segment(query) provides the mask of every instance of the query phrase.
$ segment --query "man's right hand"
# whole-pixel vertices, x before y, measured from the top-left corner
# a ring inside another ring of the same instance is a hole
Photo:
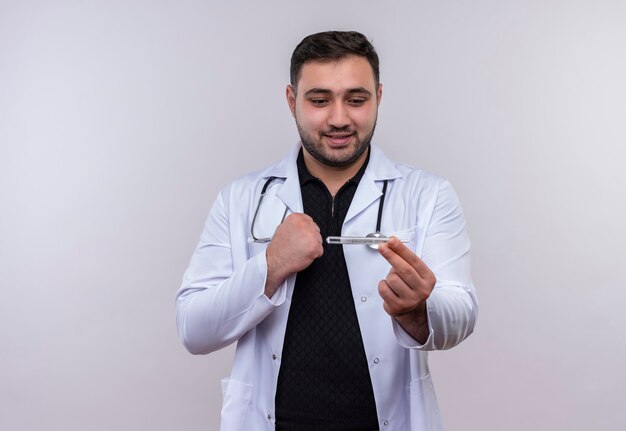
[[[304,270],[317,258],[323,255],[322,239],[319,228],[310,216],[302,213],[293,213],[286,217],[284,221],[279,225],[266,250],[267,268],[267,277],[265,287],[265,295],[270,298],[289,275]]]

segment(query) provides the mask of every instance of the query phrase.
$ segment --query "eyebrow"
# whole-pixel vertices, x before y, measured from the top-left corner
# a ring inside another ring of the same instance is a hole
[[[320,88],[313,88],[305,92],[305,96],[309,96],[312,94],[332,94],[332,91],[328,89]],[[347,90],[348,95],[349,94],[366,94],[369,96],[373,95],[370,91],[363,87],[355,87],[357,88],[352,88]]]

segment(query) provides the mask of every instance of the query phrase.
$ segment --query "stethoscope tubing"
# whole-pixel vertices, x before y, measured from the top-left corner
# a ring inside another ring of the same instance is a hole
[[[254,242],[263,243],[270,242],[272,238],[257,238],[254,234],[254,227],[262,201],[269,186],[278,177],[270,176],[263,185],[255,211],[253,216],[250,233]],[[376,228],[375,233],[367,235],[369,237],[384,238],[384,236],[380,234],[382,215],[387,188],[388,180],[384,180],[383,184],[382,193],[379,204],[377,216]],[[288,209],[286,208],[280,223],[285,219]]]

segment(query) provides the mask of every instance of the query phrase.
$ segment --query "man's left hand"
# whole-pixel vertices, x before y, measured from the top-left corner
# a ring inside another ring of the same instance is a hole
[[[426,301],[435,286],[436,278],[434,274],[420,258],[396,238],[392,237],[388,242],[380,245],[378,249],[381,255],[393,266],[385,279],[380,281],[378,285],[379,293],[384,302],[383,306],[386,312],[395,318],[405,330],[414,338],[420,342],[424,342],[424,335],[428,335],[428,323],[426,309]]]

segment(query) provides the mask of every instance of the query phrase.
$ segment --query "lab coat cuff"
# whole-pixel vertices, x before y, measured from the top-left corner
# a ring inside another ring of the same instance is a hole
[[[285,280],[270,299],[264,294],[264,289],[267,279],[267,262],[265,253],[259,253],[255,258],[259,271],[263,280],[262,286],[262,290],[261,294],[264,302],[268,305],[273,307],[277,307],[283,304],[286,301],[287,281]]]
[[[420,343],[405,331],[395,318],[391,317],[394,334],[398,342],[402,347],[411,349],[422,350],[432,350],[434,332],[432,326],[430,316],[430,310],[429,303],[430,302],[426,301],[428,318],[429,334],[427,339],[424,343]]]

